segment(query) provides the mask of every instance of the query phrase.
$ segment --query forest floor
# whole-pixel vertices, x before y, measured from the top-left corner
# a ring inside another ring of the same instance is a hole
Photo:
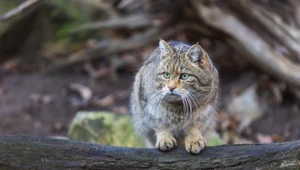
[[[90,81],[87,75],[79,73],[60,73],[57,75],[50,76],[34,72],[32,73],[16,73],[8,74],[2,77],[0,98],[0,135],[25,134],[43,136],[67,136],[68,128],[77,111],[84,110],[97,110],[114,111],[118,112],[118,108],[123,113],[127,114],[129,112],[124,108],[128,108],[128,104],[129,98],[119,98],[113,101],[113,106],[109,103],[102,107],[98,107],[86,105],[81,105],[79,99],[73,96],[68,95],[67,86],[72,83],[78,83],[89,87],[99,97],[113,96],[117,93],[129,94],[129,90],[133,80],[133,75],[124,75],[120,76],[120,83],[116,83],[111,81],[103,80]]]

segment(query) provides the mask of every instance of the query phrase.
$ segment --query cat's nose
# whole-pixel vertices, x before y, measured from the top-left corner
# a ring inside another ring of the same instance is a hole
[[[177,83],[174,81],[169,81],[167,85],[167,86],[171,92],[175,91],[173,90],[176,89]]]
[[[168,86],[169,89],[172,93],[173,91],[176,87],[172,86]]]

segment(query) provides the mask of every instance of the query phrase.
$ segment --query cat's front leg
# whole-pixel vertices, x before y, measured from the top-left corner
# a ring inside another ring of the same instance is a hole
[[[196,127],[192,127],[185,131],[185,139],[184,137],[185,143],[185,147],[188,152],[192,154],[199,154],[201,150],[203,150],[205,148],[206,144],[206,140],[203,136],[200,130],[200,128]]]
[[[156,130],[156,148],[157,148],[162,151],[167,151],[172,149],[177,146],[177,142],[172,133],[171,133],[166,129],[158,129],[160,130]]]

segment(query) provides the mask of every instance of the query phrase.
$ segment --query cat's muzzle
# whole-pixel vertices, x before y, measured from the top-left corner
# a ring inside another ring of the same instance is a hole
[[[173,92],[166,94],[163,99],[164,100],[168,102],[181,102],[181,96],[180,95]]]

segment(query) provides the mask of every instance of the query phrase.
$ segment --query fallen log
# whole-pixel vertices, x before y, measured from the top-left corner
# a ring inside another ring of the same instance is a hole
[[[161,152],[155,149],[149,149],[129,148],[109,146],[75,141],[49,138],[25,136],[2,136],[0,139],[0,169],[41,169],[45,170],[52,169],[140,169],[295,169],[300,168],[300,140],[291,142],[268,144],[253,144],[231,145],[226,145],[214,147],[208,147],[202,151],[200,155],[192,155],[188,153],[182,148],[177,148],[169,152]]]

